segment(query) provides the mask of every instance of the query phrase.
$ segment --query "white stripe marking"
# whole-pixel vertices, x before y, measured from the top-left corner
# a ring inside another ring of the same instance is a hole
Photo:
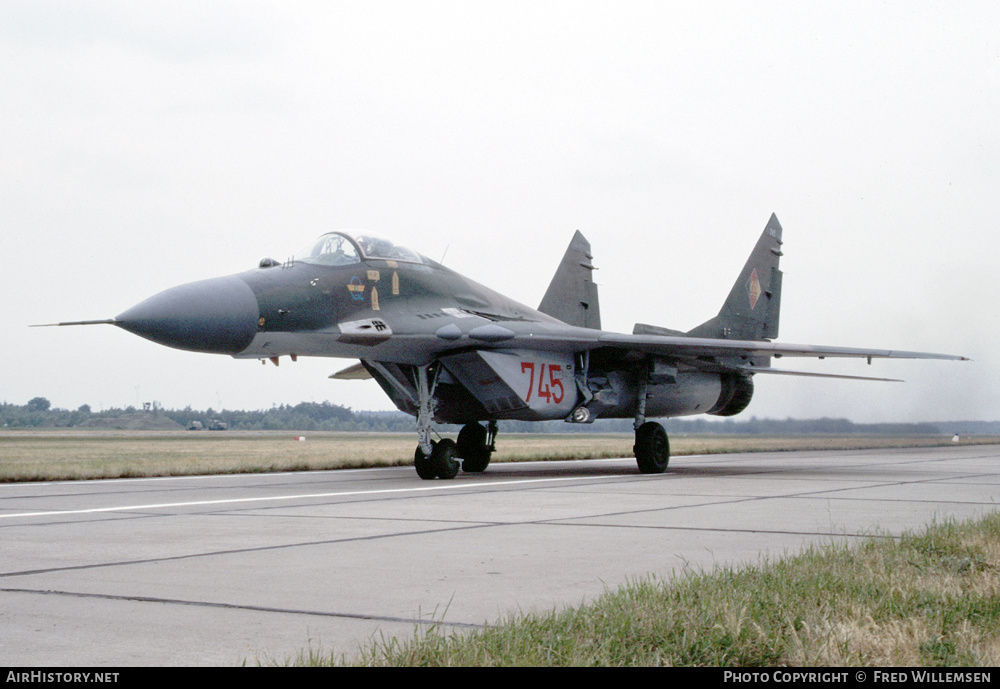
[[[425,487],[350,491],[262,497],[240,498],[137,505],[131,505],[73,510],[57,510],[4,514],[0,514],[0,519],[46,516],[61,516],[139,510],[263,502],[300,500],[365,495],[373,495],[412,492],[420,492],[539,483],[567,481],[579,481],[612,478],[607,476],[595,476],[591,477],[570,477],[517,480],[470,484],[452,483]]]

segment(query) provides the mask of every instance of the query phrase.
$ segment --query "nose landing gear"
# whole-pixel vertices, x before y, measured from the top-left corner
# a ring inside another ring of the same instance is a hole
[[[460,467],[457,457],[455,441],[448,439],[443,439],[442,441],[431,441],[432,451],[430,455],[425,455],[420,446],[416,449],[414,457],[414,464],[419,477],[425,480],[437,478],[446,479],[454,479]]]
[[[427,456],[418,444],[414,456],[414,464],[419,477],[426,480],[437,478],[454,479],[460,468],[465,472],[476,473],[484,472],[489,463],[492,454],[495,450],[495,440],[497,432],[497,421],[490,421],[487,428],[477,423],[471,423],[464,426],[458,436],[457,443],[449,438],[431,442],[431,453]]]

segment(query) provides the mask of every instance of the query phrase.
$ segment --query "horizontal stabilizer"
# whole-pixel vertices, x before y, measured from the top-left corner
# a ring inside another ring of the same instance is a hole
[[[835,374],[831,374],[774,369],[769,367],[740,367],[740,370],[753,374],[760,373],[794,376],[842,379],[853,380],[861,380],[883,382],[905,382],[901,379]]]

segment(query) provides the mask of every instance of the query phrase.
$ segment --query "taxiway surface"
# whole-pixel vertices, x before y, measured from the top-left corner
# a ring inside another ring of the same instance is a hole
[[[11,666],[235,665],[244,662],[284,662],[307,648],[350,654],[382,635],[412,636],[416,628],[435,620],[462,629],[493,623],[512,613],[576,605],[634,578],[782,556],[808,544],[916,529],[936,519],[974,517],[994,510],[1000,490],[1000,445],[918,449],[740,454],[674,458],[666,475],[639,476],[633,459],[495,465],[481,475],[460,474],[455,481],[420,481],[412,468],[0,485],[0,660]]]

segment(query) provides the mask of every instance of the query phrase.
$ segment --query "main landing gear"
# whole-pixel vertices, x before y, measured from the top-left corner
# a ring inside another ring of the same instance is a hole
[[[495,450],[495,440],[497,433],[497,421],[490,421],[487,428],[477,423],[466,424],[459,433],[457,442],[450,439],[431,441],[431,453],[427,456],[419,445],[415,451],[414,464],[419,477],[426,480],[437,478],[452,479],[456,477],[460,467],[464,472],[477,473],[482,472],[487,468],[492,454]]]
[[[665,430],[661,424],[654,422],[644,422],[636,429],[633,450],[640,473],[662,473],[666,470],[669,460],[669,440]]]
[[[637,405],[634,422],[635,436],[635,442],[633,450],[640,472],[648,474],[662,473],[666,470],[669,460],[669,442],[667,433],[660,423],[646,421],[647,378],[641,377],[636,401]]]
[[[462,467],[463,471],[471,473],[479,473],[485,471],[490,461],[491,456],[495,449],[495,441],[499,427],[495,420],[491,420],[486,428],[477,423],[472,423],[465,425],[458,435],[457,445],[458,453],[463,460]]]

